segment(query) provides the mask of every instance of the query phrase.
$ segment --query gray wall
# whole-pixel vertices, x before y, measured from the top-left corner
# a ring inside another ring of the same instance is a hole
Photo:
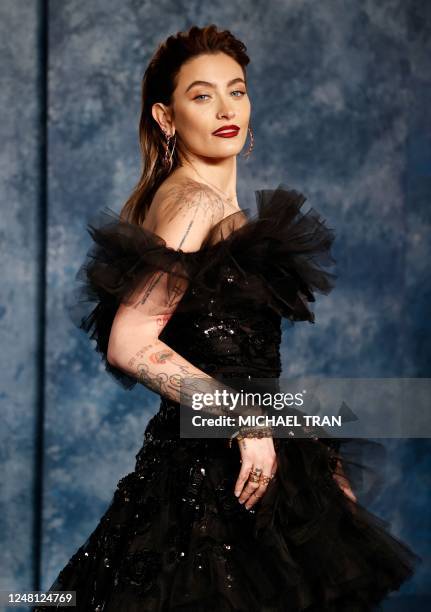
[[[1,213],[2,275],[0,307],[1,371],[1,463],[0,532],[2,538],[0,588],[46,589],[62,566],[95,527],[122,475],[132,470],[147,421],[158,408],[158,397],[141,386],[127,394],[105,373],[86,336],[74,328],[66,312],[67,297],[90,242],[84,225],[94,212],[106,206],[119,210],[139,175],[137,129],[141,76],[156,45],[172,32],[213,22],[229,29],[246,43],[252,62],[249,69],[255,149],[249,162],[239,162],[238,185],[241,206],[254,208],[253,189],[274,187],[282,181],[303,192],[337,231],[335,250],[339,280],[336,291],[316,303],[316,325],[286,326],[283,342],[284,375],[306,373],[358,377],[430,377],[429,273],[430,243],[431,119],[426,110],[431,100],[430,41],[430,3],[407,0],[301,0],[195,3],[94,0],[34,1],[4,0],[0,3],[1,99]],[[426,559],[422,570],[396,595],[426,594],[430,550],[429,475],[431,446],[428,439],[387,442],[390,459],[387,488],[374,503],[374,510],[391,522],[393,530]]]

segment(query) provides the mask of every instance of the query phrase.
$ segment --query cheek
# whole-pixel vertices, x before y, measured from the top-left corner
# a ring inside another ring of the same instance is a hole
[[[183,112],[177,123],[179,129],[182,129],[185,140],[197,141],[197,139],[208,138],[211,134],[213,123],[209,110],[196,107]]]

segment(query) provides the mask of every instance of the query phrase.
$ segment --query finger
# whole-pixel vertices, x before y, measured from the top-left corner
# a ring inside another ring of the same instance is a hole
[[[276,458],[271,465],[271,468],[265,467],[263,471],[263,475],[271,477],[271,480],[267,482],[260,482],[259,487],[255,489],[255,491],[250,494],[247,502],[245,507],[248,509],[255,505],[259,500],[265,493],[268,487],[271,483],[276,474],[278,467],[277,463]]]
[[[262,498],[266,491],[269,485],[270,479],[266,478],[262,480],[262,476],[258,486],[251,494],[245,505],[246,509],[250,509],[252,507]],[[270,467],[271,464],[266,464],[263,470],[262,475],[270,477],[272,473]]]
[[[248,509],[252,507],[262,497],[266,490],[269,482],[262,481],[262,475],[269,476],[269,467],[264,467],[260,475],[260,479],[257,483],[249,480],[244,491],[248,496],[245,500],[245,507]]]
[[[239,503],[245,503],[249,498],[255,490],[259,488],[258,476],[252,477],[251,469],[246,484],[245,488],[243,489],[239,498]],[[255,466],[252,466],[259,476],[262,472],[263,468]],[[255,479],[258,482],[254,482]]]
[[[249,482],[248,481],[240,496],[238,501],[242,504],[245,504],[259,487],[259,483]]]
[[[244,486],[247,481],[250,472],[252,468],[252,462],[244,462],[239,473],[236,483],[235,482],[234,492],[237,497],[241,495]]]
[[[260,485],[255,491],[251,493],[245,504],[245,508],[248,510],[254,506],[263,496],[265,491],[266,491],[267,485],[266,486],[262,486]]]

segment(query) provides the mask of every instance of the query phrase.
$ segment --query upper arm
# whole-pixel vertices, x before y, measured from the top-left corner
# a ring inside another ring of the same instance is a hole
[[[156,210],[154,232],[164,239],[168,247],[185,251],[195,251],[199,249],[212,226],[223,217],[224,207],[221,198],[211,189],[193,181],[172,186]]]
[[[187,280],[168,272],[158,271],[143,280],[142,285],[137,289],[127,304],[120,304],[114,319],[110,335],[107,360],[114,363],[122,345],[127,342],[128,334],[143,333],[149,341],[157,339],[177,306],[187,288]],[[223,203],[215,193],[196,184],[172,188],[158,208],[156,214],[154,232],[163,239],[168,247],[187,252],[199,250],[210,229],[223,215]]]

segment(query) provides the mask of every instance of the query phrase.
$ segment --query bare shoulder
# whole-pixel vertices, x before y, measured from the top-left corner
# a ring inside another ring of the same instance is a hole
[[[212,189],[206,185],[187,178],[171,180],[166,180],[159,188],[152,202],[145,225],[164,239],[169,246],[186,250],[195,250],[199,249],[211,228],[224,217],[226,205],[222,198]]]
[[[211,221],[215,223],[224,217],[225,209],[225,204],[222,198],[209,186],[189,178],[176,178],[172,180],[167,179],[158,190],[151,205],[155,219],[156,218],[181,214],[187,214],[191,211],[199,212],[201,216],[207,217]]]

